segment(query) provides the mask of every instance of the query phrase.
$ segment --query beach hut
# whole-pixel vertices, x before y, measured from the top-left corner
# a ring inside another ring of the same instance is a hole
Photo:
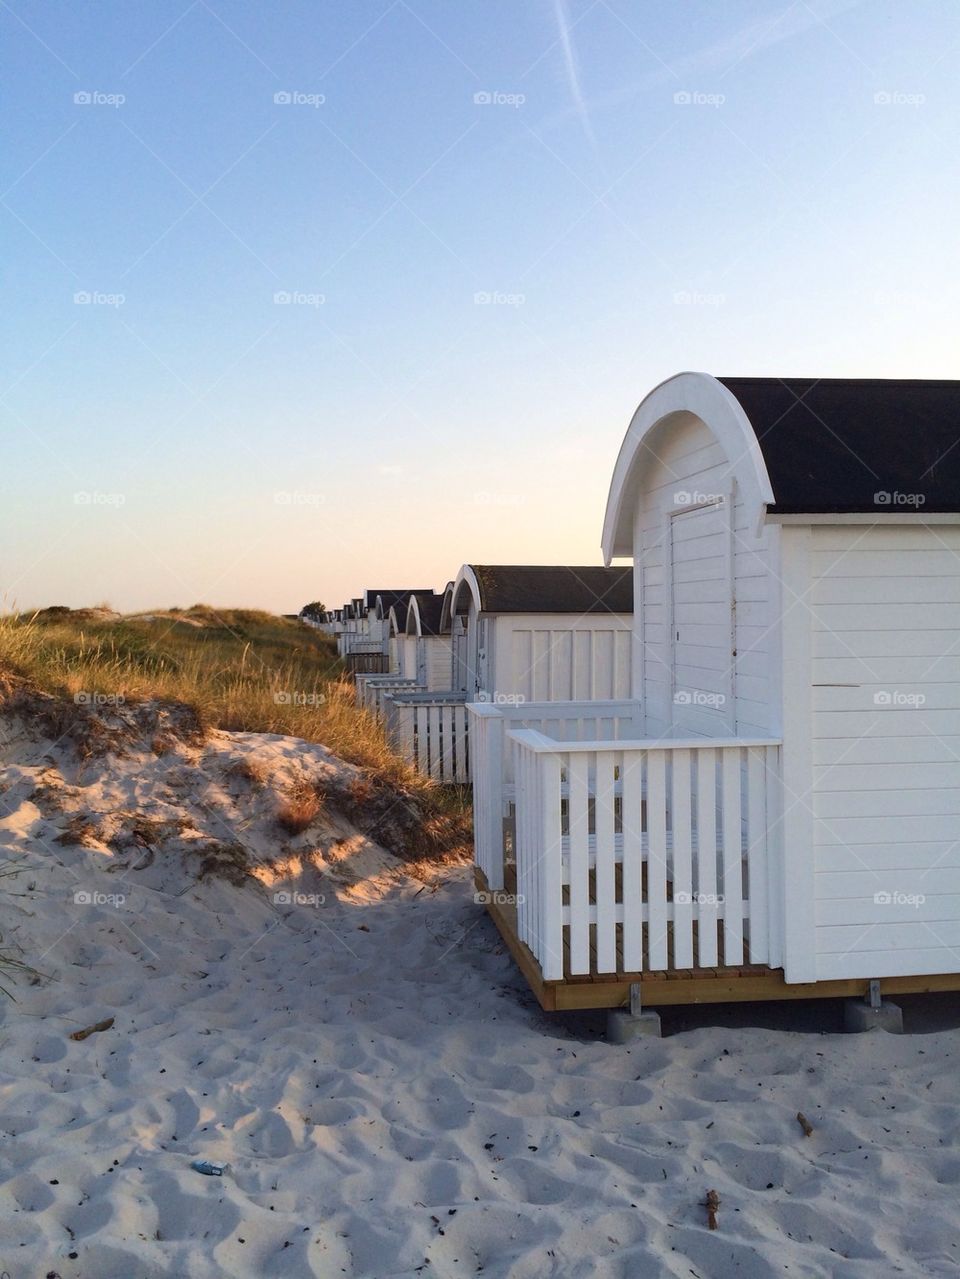
[[[589,700],[627,696],[630,690],[633,587],[630,569],[595,566],[496,566],[467,564],[461,567],[448,598],[444,629],[450,631],[453,656],[453,688],[467,696],[468,701],[535,702],[561,700]]]
[[[405,633],[408,641],[413,644],[413,670],[421,687],[429,691],[452,690],[452,648],[449,630],[444,629],[444,607],[453,588],[453,583],[448,583],[444,593],[418,592],[410,596],[405,621]]]
[[[404,677],[417,678],[417,665],[416,642],[415,637],[408,637],[406,631],[406,621],[409,602],[406,598],[390,606],[388,617],[389,649],[390,658],[389,669],[390,673]]]
[[[814,995],[844,995],[960,987],[960,382],[736,377],[683,373],[651,390],[632,418],[613,472],[602,537],[605,560],[632,559],[635,590],[632,697],[627,705],[597,702],[589,718],[560,702],[538,721],[524,708],[470,707],[478,877],[496,920],[544,1007],[617,1007],[632,997],[647,1004]]]

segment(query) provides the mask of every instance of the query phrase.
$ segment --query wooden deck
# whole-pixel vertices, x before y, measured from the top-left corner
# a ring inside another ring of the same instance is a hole
[[[535,956],[517,935],[516,907],[512,903],[513,887],[491,894],[482,870],[475,868],[476,889],[486,895],[486,907],[510,952],[544,1011],[555,1011],[616,1008],[630,1005],[630,986],[639,981],[643,1006],[660,1006],[776,1000],[868,996],[868,979],[857,979],[797,984],[785,984],[782,971],[762,965],[747,965],[735,968],[688,969],[671,971],[619,972],[601,975],[569,976],[562,981],[545,981]],[[960,973],[881,978],[882,995],[960,990]]]

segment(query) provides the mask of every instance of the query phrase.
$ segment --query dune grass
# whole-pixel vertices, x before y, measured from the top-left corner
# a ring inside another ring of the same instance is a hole
[[[51,694],[73,700],[121,697],[130,702],[153,698],[193,707],[203,727],[282,734],[321,743],[343,759],[370,770],[378,779],[430,797],[431,804],[448,811],[450,797],[416,773],[391,749],[376,718],[355,706],[353,684],[345,678],[333,639],[294,620],[251,609],[217,609],[200,604],[191,608],[120,617],[98,610],[45,610],[38,613],[0,616],[0,662]]]

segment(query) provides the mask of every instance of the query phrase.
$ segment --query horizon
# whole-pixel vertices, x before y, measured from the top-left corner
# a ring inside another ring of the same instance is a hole
[[[430,581],[439,592],[464,563],[601,564],[600,533],[612,469],[635,407],[654,386],[685,368],[748,377],[938,378],[960,376],[953,333],[959,176],[944,163],[960,114],[952,75],[959,15],[937,0],[909,6],[846,0],[776,6],[757,0],[639,12],[623,0],[442,5],[438,0],[367,0],[344,9],[293,0],[280,15],[245,0],[107,6],[92,18],[62,1],[2,9],[10,143],[3,161],[0,212],[7,233],[3,471],[0,477],[0,608],[20,611],[105,600],[123,614],[204,603],[289,613],[316,599],[334,609],[375,581]]]

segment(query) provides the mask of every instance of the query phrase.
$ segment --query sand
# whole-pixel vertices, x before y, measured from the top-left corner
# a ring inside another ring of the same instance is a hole
[[[784,1012],[780,1026],[750,1025],[750,1013],[678,1016],[668,1037],[623,1048],[604,1042],[602,1017],[549,1017],[537,1008],[473,894],[468,868],[442,869],[428,885],[357,833],[329,821],[290,842],[285,869],[239,887],[214,876],[198,882],[193,839],[240,838],[266,860],[279,848],[272,808],[279,784],[344,768],[319,748],[288,739],[216,734],[203,749],[181,745],[160,758],[145,748],[84,763],[10,730],[0,758],[0,845],[17,875],[1,880],[0,930],[49,980],[18,984],[0,1006],[0,1269],[14,1279],[150,1279],[154,1276],[473,1276],[834,1276],[955,1275],[960,1253],[960,1124],[956,1080],[960,1035],[945,1014],[932,1034],[848,1036],[817,1031],[817,1017]],[[125,810],[171,824],[153,847],[117,836],[112,815]],[[102,838],[89,849],[55,842],[70,820],[84,813],[96,816]],[[266,763],[272,780],[260,787],[230,770],[242,758]],[[720,1193],[719,1230],[708,1233],[703,1198],[710,1187]],[[195,1157],[229,1163],[222,1179],[192,1171]],[[76,1043],[70,1033],[111,1016],[113,1028]],[[794,1116],[803,1109],[815,1131],[805,1138]]]

